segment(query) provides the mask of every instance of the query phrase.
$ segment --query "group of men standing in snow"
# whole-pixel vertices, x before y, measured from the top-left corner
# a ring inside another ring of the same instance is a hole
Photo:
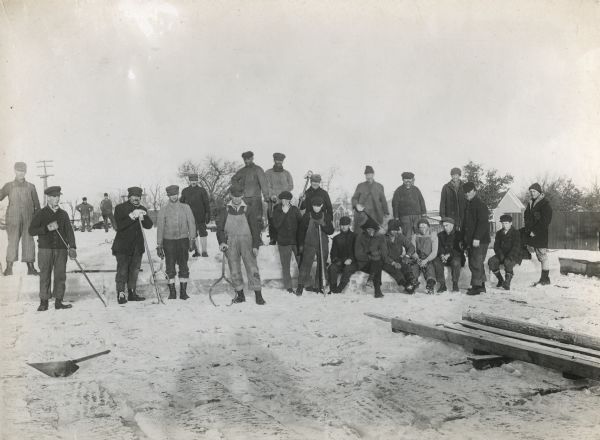
[[[236,294],[233,302],[245,302],[241,262],[245,266],[249,289],[254,290],[256,304],[265,304],[257,261],[263,226],[263,199],[268,204],[269,244],[278,246],[285,288],[299,296],[306,290],[323,291],[325,283],[325,273],[329,275],[330,294],[342,292],[354,271],[369,273],[368,284],[372,284],[375,297],[381,297],[381,275],[384,270],[408,293],[414,293],[421,273],[425,279],[427,292],[432,294],[437,281],[439,292],[447,291],[444,267],[451,267],[452,290],[457,292],[460,271],[467,259],[471,273],[471,285],[466,294],[475,295],[486,291],[484,263],[490,241],[488,208],[478,196],[474,183],[461,181],[461,169],[452,168],[450,181],[442,187],[440,202],[440,213],[443,229],[439,234],[431,232],[423,196],[414,183],[414,173],[402,172],[403,183],[394,192],[390,216],[383,186],[374,180],[374,169],[369,165],[364,169],[365,181],[359,183],[352,198],[354,211],[354,231],[350,230],[351,218],[340,218],[340,233],[333,237],[331,252],[328,237],[334,233],[332,204],[328,193],[321,186],[321,178],[318,174],[306,175],[311,184],[301,195],[298,208],[292,204],[293,178],[283,166],[285,155],[275,152],[273,167],[265,172],[254,161],[253,152],[242,153],[245,165],[231,178],[230,201],[218,211],[216,218],[218,244],[227,259]],[[0,191],[0,200],[9,197],[7,220],[8,244],[5,275],[11,275],[13,262],[17,260],[19,239],[23,244],[22,260],[28,264],[28,274],[38,274],[34,267],[35,255],[32,236],[38,236],[40,267],[40,310],[47,310],[49,297],[56,296],[56,308],[71,307],[63,303],[66,257],[76,258],[75,238],[69,217],[59,206],[60,186],[45,189],[48,205],[41,210],[34,186],[25,181],[26,165],[20,162],[15,165],[15,180],[6,184]],[[181,299],[187,299],[188,253],[195,250],[194,256],[207,256],[207,224],[211,217],[208,193],[198,184],[197,176],[191,175],[189,186],[179,194],[179,186],[173,185],[166,187],[168,202],[157,215],[157,255],[165,259],[170,299],[176,299],[175,276],[179,278]],[[490,270],[498,277],[498,286],[509,290],[515,264],[520,264],[522,239],[533,249],[542,265],[541,284],[548,284],[548,229],[553,212],[539,184],[535,183],[529,189],[531,199],[524,214],[525,226],[520,232],[513,229],[511,216],[501,216],[502,229],[497,232],[494,247],[495,255],[488,260]],[[143,228],[148,230],[154,225],[141,203],[142,188],[132,186],[128,191],[128,200],[116,206],[113,218],[112,203],[102,215],[118,230],[111,249],[117,261],[116,282],[117,299],[120,304],[145,299],[135,291],[144,248]],[[298,263],[299,272],[297,288],[293,290],[290,269],[292,255]],[[315,257],[317,261],[317,281],[310,276]],[[50,289],[51,272],[54,272],[54,290]],[[501,264],[505,269],[505,277],[500,272]]]

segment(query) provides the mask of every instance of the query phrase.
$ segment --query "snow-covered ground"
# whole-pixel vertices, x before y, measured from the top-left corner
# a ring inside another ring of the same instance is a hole
[[[600,439],[600,388],[595,382],[566,380],[557,372],[521,362],[482,371],[473,370],[461,347],[419,337],[391,333],[390,324],[364,316],[367,311],[432,323],[458,321],[465,310],[485,312],[555,327],[600,336],[600,279],[559,275],[558,255],[577,256],[575,251],[551,252],[553,286],[528,288],[539,276],[539,263],[526,260],[517,270],[512,292],[488,289],[488,293],[474,298],[458,293],[404,295],[385,277],[383,300],[374,300],[371,290],[362,291],[365,275],[355,275],[346,294],[328,296],[306,293],[300,299],[279,288],[279,260],[272,247],[261,248],[259,261],[267,306],[257,306],[247,291],[248,303],[215,308],[208,301],[207,288],[220,274],[221,265],[214,235],[210,234],[209,258],[193,259],[191,299],[156,304],[145,258],[139,289],[149,300],[117,306],[114,293],[114,272],[91,272],[90,279],[109,296],[109,306],[105,309],[79,273],[68,274],[66,301],[74,303],[72,310],[37,312],[38,278],[25,275],[25,264],[16,264],[14,276],[0,278],[1,384],[0,439],[462,439]],[[115,269],[109,243],[114,234],[101,231],[77,234],[80,262],[89,269]],[[49,378],[25,363],[72,359],[110,348],[111,354],[81,363],[79,371],[67,378]],[[5,233],[0,234],[0,255],[4,256]],[[466,288],[469,280],[466,268],[460,286]],[[540,396],[538,390],[566,389]],[[155,229],[147,235],[154,243]],[[71,261],[67,270],[78,269]]]

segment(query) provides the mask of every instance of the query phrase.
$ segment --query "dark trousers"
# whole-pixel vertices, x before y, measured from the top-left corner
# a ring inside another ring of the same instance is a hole
[[[331,263],[329,267],[329,280],[331,288],[333,289],[338,287],[338,276],[341,275],[341,278],[339,283],[339,287],[343,288],[347,285],[349,281],[352,274],[358,270],[357,264],[352,263],[346,266],[343,261],[339,262]]]
[[[298,260],[297,245],[278,245],[279,255],[282,268],[282,272],[284,287],[286,289],[292,288],[292,281],[290,269],[291,260],[292,254],[295,258],[298,264]]]
[[[471,271],[471,286],[482,286],[485,282],[487,280],[485,272],[484,263],[486,256],[488,248],[489,243],[481,243],[479,247],[469,247],[467,251],[468,263],[469,268]]]
[[[497,255],[493,255],[488,261],[488,265],[491,272],[496,272],[500,270],[500,265],[504,265],[506,273],[513,273],[513,269],[515,265],[514,261],[510,258],[505,258],[501,260]]]
[[[177,272],[175,265],[180,269],[178,274],[180,281],[186,282],[189,277],[188,259],[189,257],[189,239],[187,238],[173,240],[167,239],[163,239],[163,246],[165,257],[166,273],[169,279],[170,280],[174,279]]]
[[[115,278],[117,292],[125,292],[126,287],[132,291],[136,290],[138,275],[141,266],[142,256],[142,252],[134,252],[133,255],[119,254],[115,255],[117,262],[117,270]]]
[[[263,208],[262,199],[259,195],[258,197],[244,197],[243,199],[246,204],[248,208],[248,213],[252,213],[257,219],[260,231],[262,231],[264,227],[263,220]]]
[[[68,253],[66,249],[46,249],[40,248],[38,251],[38,261],[40,272],[40,290],[39,295],[41,300],[47,300],[53,296],[58,300],[62,300],[65,292],[66,270],[66,265]],[[54,276],[53,288],[51,291],[52,276],[52,272]]]
[[[371,260],[364,262],[358,262],[358,269],[363,272],[368,273],[372,277],[374,286],[377,287],[381,286],[381,279],[384,262],[381,260]]]
[[[82,232],[86,230],[89,231],[91,231],[91,218],[82,216],[81,219],[81,230]]]
[[[451,270],[452,283],[458,283],[460,275],[461,267],[461,262],[459,258],[455,258],[451,256],[447,262],[445,263],[442,262],[439,256],[434,260],[433,260],[437,282],[441,284],[445,284],[445,266],[450,266]]]
[[[113,214],[111,213],[103,213],[102,216],[104,224],[104,228],[107,233],[109,228],[107,220],[110,220],[111,225],[114,230],[117,228],[115,219]]]
[[[412,276],[414,276],[415,282],[418,281],[420,274],[422,274],[426,282],[430,280],[436,281],[436,274],[434,265],[433,261],[429,261],[424,268],[418,264],[414,263],[416,264],[411,265]]]
[[[391,276],[396,282],[399,286],[403,286],[405,287],[413,283],[414,278],[410,266],[406,264],[401,264],[401,268],[397,268],[390,264],[386,263],[383,266],[383,270]]]

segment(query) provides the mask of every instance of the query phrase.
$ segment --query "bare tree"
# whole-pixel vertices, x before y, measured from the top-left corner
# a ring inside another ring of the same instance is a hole
[[[191,175],[197,175],[199,182],[207,191],[211,202],[216,202],[224,199],[230,184],[231,178],[242,165],[239,162],[226,160],[209,155],[201,162],[197,163],[187,160],[178,167],[178,176],[182,179],[186,179]]]
[[[148,189],[148,201],[152,207],[153,210],[156,211],[160,210],[164,206],[166,202],[166,198],[164,193],[160,184],[152,184]]]
[[[338,174],[340,170],[339,166],[334,166],[330,167],[323,173],[322,177],[322,181],[321,186],[325,191],[330,192],[331,186],[332,188],[332,183],[334,179]]]

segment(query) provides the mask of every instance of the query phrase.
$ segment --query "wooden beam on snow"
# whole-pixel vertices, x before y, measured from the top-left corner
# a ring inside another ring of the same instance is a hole
[[[375,313],[369,312],[365,312],[364,315],[387,322],[391,322],[392,318],[387,316]]]

